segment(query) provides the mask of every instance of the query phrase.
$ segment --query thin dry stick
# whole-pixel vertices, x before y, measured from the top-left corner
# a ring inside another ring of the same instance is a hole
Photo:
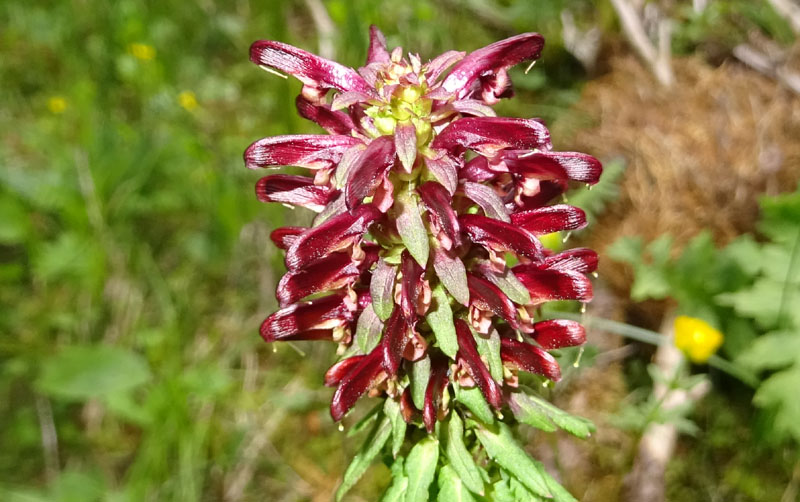
[[[335,59],[335,49],[333,41],[335,37],[335,26],[328,14],[324,6],[320,0],[305,0],[306,5],[310,12],[316,29],[318,33],[318,42],[319,54],[323,57],[329,59]]]
[[[778,65],[765,54],[748,44],[740,44],[733,49],[733,55],[740,61],[749,67],[764,75],[776,80],[794,92],[800,95],[800,75],[789,70],[783,65]]]
[[[792,29],[796,34],[800,34],[800,6],[790,0],[769,0],[769,2],[776,11],[788,21]]]
[[[670,45],[671,33],[671,23],[669,19],[660,19],[658,26],[658,47],[654,46],[647,35],[642,21],[633,5],[627,0],[610,0],[620,19],[624,33],[636,52],[650,68],[657,80],[665,87],[670,87],[674,81],[674,75],[672,70]]]
[[[45,468],[45,476],[48,483],[54,481],[58,476],[60,465],[58,441],[57,432],[55,427],[51,405],[48,398],[36,395],[36,407],[40,428]]]

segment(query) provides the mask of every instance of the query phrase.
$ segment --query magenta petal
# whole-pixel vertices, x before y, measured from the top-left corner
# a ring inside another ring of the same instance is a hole
[[[287,251],[285,260],[288,270],[297,270],[333,252],[344,249],[361,239],[371,223],[380,217],[381,213],[373,206],[369,204],[365,204],[350,212],[343,213],[333,217],[316,227],[310,229],[297,237]]]
[[[482,183],[494,179],[499,173],[489,168],[488,160],[483,156],[479,156],[467,162],[463,168],[459,172],[459,178],[469,182]]]
[[[318,124],[329,133],[333,135],[348,135],[356,128],[350,116],[342,112],[331,110],[329,105],[316,105],[300,94],[296,99],[296,105],[299,115]]]
[[[423,289],[422,278],[424,271],[406,249],[402,254],[402,278],[401,283],[400,306],[403,314],[410,325],[417,319],[417,305]]]
[[[583,210],[574,206],[563,204],[558,204],[515,213],[511,215],[511,222],[515,225],[520,227],[536,235],[543,235],[559,231],[580,229],[586,226],[586,216]]]
[[[485,47],[472,52],[457,64],[444,80],[442,86],[449,92],[456,93],[459,98],[465,97],[470,90],[472,84],[476,79],[490,76],[526,60],[537,60],[545,43],[543,37],[537,33],[525,33],[493,43]]]
[[[540,152],[531,154],[527,153],[510,155],[506,162],[511,171],[523,175],[528,175],[542,179],[567,179],[592,184],[597,182],[602,172],[602,164],[595,158],[586,154],[575,152]]]
[[[282,308],[312,294],[337,289],[353,282],[360,274],[359,266],[353,260],[349,253],[334,253],[298,271],[290,271],[283,276],[278,285],[276,295]]]
[[[394,137],[397,155],[405,171],[409,173],[412,171],[417,155],[417,139],[415,126],[410,122],[408,123],[401,123],[396,126]]]
[[[366,63],[369,64],[377,62],[384,63],[390,63],[390,56],[387,48],[385,36],[375,25],[371,25],[369,29],[370,42],[368,50]]]
[[[586,333],[584,328],[579,322],[568,320],[556,320],[542,321],[534,324],[532,337],[543,349],[556,349],[564,347],[569,347],[581,345],[586,341]]]
[[[512,222],[503,201],[497,193],[489,186],[482,184],[467,181],[462,184],[464,194],[481,207],[487,217],[508,223]]]
[[[433,83],[445,71],[454,64],[463,59],[465,52],[449,50],[443,53],[432,60],[426,65],[426,71],[425,75],[428,82]]]
[[[330,409],[331,415],[335,422],[341,420],[344,416],[355,404],[357,400],[383,377],[383,372],[381,364],[381,354],[378,347],[369,354],[361,359],[341,381],[333,397]]]
[[[501,357],[504,362],[508,362],[524,371],[544,376],[553,381],[559,381],[561,377],[561,371],[554,357],[542,349],[533,345],[510,338],[501,338]]]
[[[425,163],[428,169],[442,186],[444,186],[451,195],[455,193],[458,181],[458,173],[460,166],[460,160],[444,152],[440,152],[439,156],[432,158],[425,158]]]
[[[280,227],[270,233],[270,238],[277,247],[282,250],[287,250],[298,236],[308,229],[304,227],[295,227],[291,226],[289,227]]]
[[[473,242],[483,245],[497,252],[509,251],[521,256],[536,260],[540,259],[543,255],[543,247],[536,237],[515,225],[479,215],[471,214],[464,214],[459,217],[460,223]]]
[[[500,150],[508,148],[529,150],[534,149],[542,149],[549,150],[551,146],[549,132],[541,122],[535,119],[522,119],[502,117],[466,117],[453,122],[438,135],[431,144],[432,148],[444,150],[450,152],[457,152],[464,148],[473,150],[483,155],[493,155]]]
[[[470,294],[470,303],[481,310],[491,312],[507,321],[516,330],[519,326],[517,319],[517,312],[515,304],[495,285],[489,281],[481,277],[468,273],[467,277]]]
[[[285,135],[265,138],[255,142],[248,147],[244,154],[245,166],[252,169],[279,166],[295,166],[313,169],[333,168],[340,160],[344,152],[352,146],[362,141],[351,136],[337,135]]]
[[[308,86],[321,89],[335,89],[339,91],[357,91],[373,95],[373,90],[365,80],[354,70],[332,61],[320,57],[301,49],[276,41],[260,40],[253,43],[250,48],[250,58],[254,63],[290,74]]]
[[[498,384],[493,380],[489,371],[485,364],[480,357],[475,340],[469,327],[463,319],[456,319],[455,324],[457,339],[459,347],[457,355],[457,359],[463,361],[468,373],[478,386],[490,404],[498,409],[502,407],[502,392]]]
[[[335,194],[334,190],[327,186],[314,185],[313,181],[310,177],[277,174],[261,178],[256,185],[256,194],[259,201],[266,202],[277,202],[304,207],[317,212],[321,211]]]
[[[424,397],[423,416],[423,421],[429,433],[433,433],[441,401],[443,391],[447,382],[448,360],[442,357],[438,357],[432,360],[431,373]]]
[[[539,270],[533,265],[518,265],[511,270],[529,291],[533,304],[543,303],[547,301],[564,300],[578,300],[584,302],[590,301],[593,295],[591,282],[582,273],[570,271],[552,270]]]
[[[457,247],[461,245],[460,226],[457,215],[452,206],[452,197],[442,185],[433,181],[425,183],[416,189],[428,211],[429,216],[437,227],[450,239],[452,246]]]
[[[389,375],[396,375],[407,344],[409,340],[409,335],[410,327],[403,314],[401,309],[395,308],[386,324],[382,341],[379,347],[382,353],[383,367]]]
[[[338,386],[340,383],[355,366],[367,356],[364,355],[357,355],[341,360],[328,369],[324,376],[324,385],[328,387]]]
[[[268,317],[261,325],[260,334],[268,342],[283,340],[295,340],[316,339],[324,337],[326,331],[330,336],[330,330],[336,327],[342,326],[352,319],[352,313],[345,300],[344,296],[340,294],[334,294],[307,302],[294,304],[281,309]]]
[[[470,116],[483,117],[494,117],[497,115],[491,107],[478,100],[458,100],[452,103],[452,108],[462,114]]]
[[[345,195],[347,207],[351,209],[361,204],[365,197],[372,195],[388,171],[394,163],[395,155],[395,145],[392,136],[380,136],[371,142],[349,169],[347,181],[345,188]]]
[[[597,269],[598,261],[598,257],[596,252],[587,248],[574,248],[569,250],[553,255],[547,257],[542,264],[542,268],[550,270],[569,271],[584,273],[589,273],[593,272]]]

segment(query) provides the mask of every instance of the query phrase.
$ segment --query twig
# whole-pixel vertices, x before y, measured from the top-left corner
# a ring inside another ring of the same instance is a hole
[[[800,34],[800,6],[790,0],[769,0],[769,2],[776,11],[788,21],[795,34]]]
[[[562,24],[562,36],[565,47],[584,67],[589,72],[593,71],[596,65],[598,56],[601,46],[601,31],[596,25],[585,31],[580,30],[575,23],[574,17],[570,11],[565,9],[561,12],[560,16]]]
[[[333,43],[335,36],[335,26],[323,4],[320,0],[305,0],[306,5],[310,12],[316,29],[318,33],[318,49],[321,56],[328,59],[335,59],[335,48]]]
[[[658,46],[654,45],[647,35],[642,21],[632,4],[627,0],[610,0],[620,19],[624,33],[634,49],[649,67],[659,83],[665,87],[670,87],[674,81],[674,75],[672,70],[670,44],[672,26],[670,19],[661,19],[658,24]]]
[[[744,64],[764,75],[775,79],[796,93],[800,95],[800,75],[791,71],[784,65],[779,65],[765,54],[752,46],[747,44],[740,44],[733,49],[733,55]]]
[[[57,432],[55,427],[51,405],[48,398],[36,395],[36,409],[40,427],[45,469],[45,476],[49,484],[57,478],[60,468],[59,450]]]

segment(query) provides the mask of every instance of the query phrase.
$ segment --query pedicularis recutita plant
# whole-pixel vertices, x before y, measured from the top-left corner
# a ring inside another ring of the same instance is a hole
[[[590,425],[555,408],[520,383],[519,371],[535,375],[526,380],[559,381],[561,370],[549,350],[579,345],[586,339],[583,327],[574,321],[537,319],[540,305],[551,300],[590,301],[593,292],[586,274],[596,270],[596,252],[580,248],[554,254],[542,246],[538,237],[552,232],[579,229],[587,223],[582,209],[564,204],[549,204],[575,181],[593,185],[601,174],[601,164],[583,153],[553,151],[548,130],[540,120],[498,117],[490,106],[513,93],[507,69],[521,62],[538,59],[544,40],[538,33],[521,34],[469,53],[449,51],[426,63],[398,47],[390,52],[380,31],[373,26],[366,65],[357,71],[277,41],[256,41],[250,49],[250,59],[264,69],[288,73],[303,82],[296,104],[300,115],[319,124],[329,134],[268,137],[251,144],[244,156],[248,168],[298,166],[309,170],[309,176],[273,174],[258,180],[255,193],[260,200],[304,207],[318,213],[311,227],[277,228],[270,237],[285,253],[286,272],[276,290],[281,309],[264,320],[260,332],[265,341],[326,340],[338,344],[341,357],[326,373],[324,384],[336,388],[329,411],[340,422],[363,394],[384,400],[353,428],[373,427],[364,445],[348,469],[337,497],[341,498],[383,449],[394,478],[383,499],[416,502],[434,496],[438,500],[573,500],[515,441],[501,411],[506,405],[517,420],[550,431],[560,426],[580,436],[589,435]]]

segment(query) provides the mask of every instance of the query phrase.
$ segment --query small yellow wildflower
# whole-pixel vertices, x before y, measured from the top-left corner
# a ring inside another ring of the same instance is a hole
[[[150,45],[141,43],[131,43],[128,47],[129,52],[136,58],[143,61],[148,61],[154,59],[156,55],[156,51],[154,47]]]
[[[686,354],[691,361],[697,363],[704,363],[716,352],[723,342],[723,334],[701,319],[685,316],[680,316],[675,319],[674,326],[675,337],[674,340],[675,346]]]
[[[47,106],[50,112],[54,114],[61,114],[67,110],[68,104],[65,98],[58,96],[53,96],[48,99]]]
[[[182,91],[178,96],[178,101],[181,107],[188,111],[191,111],[198,107],[198,103],[195,94],[191,91]]]

